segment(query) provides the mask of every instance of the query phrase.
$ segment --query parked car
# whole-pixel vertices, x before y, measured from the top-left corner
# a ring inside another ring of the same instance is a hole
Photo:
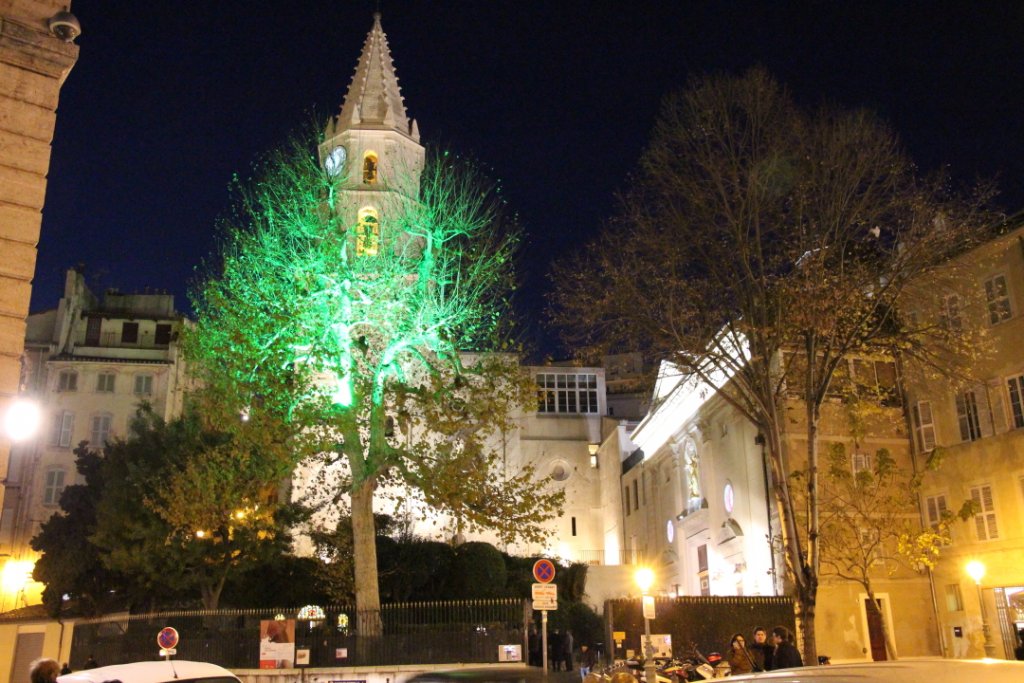
[[[449,670],[433,671],[421,673],[407,680],[407,683],[539,683],[546,679],[543,670],[536,667],[530,667],[523,665],[508,665],[486,666],[470,666]],[[575,680],[580,680],[577,672]]]
[[[225,668],[209,663],[180,660],[159,660],[106,666],[78,671],[58,677],[57,683],[103,683],[109,681],[121,681],[121,683],[240,683],[238,678]]]
[[[731,683],[749,682],[754,683],[1006,683],[1021,683],[1024,679],[1024,663],[1001,660],[900,659],[895,661],[873,662],[806,667],[732,676],[728,679]]]

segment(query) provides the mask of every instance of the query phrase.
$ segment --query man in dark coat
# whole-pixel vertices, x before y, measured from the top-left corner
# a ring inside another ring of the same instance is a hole
[[[782,626],[778,626],[772,629],[772,638],[775,645],[775,649],[772,657],[771,670],[799,667],[803,666],[801,655],[795,646],[791,641],[788,629]]]
[[[754,671],[765,671],[771,669],[772,655],[775,647],[767,641],[767,632],[765,628],[761,626],[756,626],[753,632],[753,642],[747,646],[754,658]]]

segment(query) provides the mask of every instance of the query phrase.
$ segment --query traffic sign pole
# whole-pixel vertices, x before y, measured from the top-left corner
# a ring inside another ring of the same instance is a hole
[[[542,663],[544,675],[546,678],[548,674],[548,650],[547,643],[548,639],[547,632],[548,614],[547,610],[542,610]]]

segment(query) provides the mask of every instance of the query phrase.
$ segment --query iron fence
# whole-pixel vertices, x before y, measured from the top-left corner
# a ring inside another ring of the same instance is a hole
[[[652,634],[671,634],[673,649],[677,656],[686,652],[693,646],[706,654],[713,651],[727,654],[732,633],[743,633],[750,642],[755,625],[770,629],[781,624],[793,631],[795,624],[793,598],[780,596],[684,596],[676,598],[655,598],[656,615],[650,624]],[[614,642],[614,658],[623,658],[629,649],[639,653],[643,651],[642,642],[644,631],[641,600],[637,599],[608,600],[605,604],[605,618],[610,642]],[[615,641],[612,637],[615,632],[623,633],[624,639]]]
[[[175,657],[216,663],[229,668],[260,668],[261,621],[295,619],[294,649],[309,651],[309,666],[314,667],[453,663],[486,663],[498,661],[499,646],[511,644],[525,645],[525,627],[530,613],[527,601],[516,599],[482,600],[387,604],[378,612],[358,612],[351,606],[332,606],[323,608],[322,618],[298,618],[299,609],[203,610],[113,615],[76,622],[72,639],[71,666],[78,669],[91,654],[101,665],[156,659],[159,655],[155,636],[167,625],[179,631],[180,639]],[[372,635],[372,625],[380,623],[380,635]]]

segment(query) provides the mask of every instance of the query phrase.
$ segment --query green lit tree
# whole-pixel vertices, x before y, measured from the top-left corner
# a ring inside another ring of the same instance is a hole
[[[433,509],[450,515],[465,529],[489,527],[505,538],[540,539],[543,523],[554,515],[562,498],[539,487],[531,468],[511,472],[504,468],[502,442],[514,428],[514,413],[535,400],[532,386],[512,355],[501,353],[508,330],[516,233],[496,188],[484,182],[473,166],[445,153],[432,156],[422,170],[397,183],[374,219],[352,217],[343,179],[324,171],[310,145],[299,141],[274,153],[259,167],[252,182],[239,183],[236,210],[225,223],[223,249],[193,294],[197,325],[185,344],[190,360],[227,425],[241,413],[291,426],[294,454],[314,476],[304,482],[309,501],[322,509],[350,507],[357,607],[362,614],[375,614],[380,607],[372,505],[377,491],[408,492]],[[362,633],[374,633],[380,624],[361,623]],[[419,186],[419,197],[399,190]]]

